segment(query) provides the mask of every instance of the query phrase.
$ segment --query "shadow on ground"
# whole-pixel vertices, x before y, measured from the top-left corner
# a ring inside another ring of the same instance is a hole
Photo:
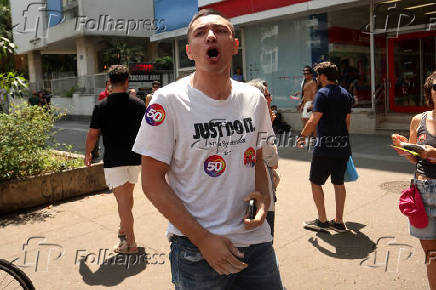
[[[322,232],[318,232],[315,238],[313,237],[309,238],[309,242],[322,253],[328,256],[339,259],[364,259],[376,249],[376,243],[374,242],[367,236],[360,231],[365,225],[359,223],[347,222],[346,225],[349,230],[343,233],[337,233],[333,234]],[[336,251],[332,251],[320,245],[318,239],[334,247]]]
[[[24,225],[30,223],[34,223],[43,222],[49,219],[55,218],[56,214],[60,212],[56,208],[56,206],[64,203],[73,202],[83,199],[88,198],[89,196],[105,194],[109,194],[112,192],[110,190],[101,191],[92,193],[85,195],[62,200],[52,204],[47,204],[40,206],[32,208],[26,209],[22,209],[15,212],[6,214],[4,215],[0,215],[0,228],[1,228],[13,225]]]
[[[0,228],[12,225],[24,225],[28,223],[43,222],[50,218],[54,218],[54,214],[51,212],[47,212],[41,208],[33,209],[27,211],[23,211],[18,213],[14,213],[2,216],[0,216]]]
[[[149,256],[142,247],[139,247],[139,253],[129,255],[123,254],[119,254],[103,261],[97,271],[92,272],[85,260],[83,258],[80,262],[79,272],[83,280],[87,285],[94,286],[101,285],[107,287],[112,287],[118,285],[126,279],[127,277],[134,276],[145,270],[150,261],[148,260]],[[99,262],[94,260],[89,262]]]

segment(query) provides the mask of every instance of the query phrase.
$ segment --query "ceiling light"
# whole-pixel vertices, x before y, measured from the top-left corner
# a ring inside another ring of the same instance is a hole
[[[434,2],[430,2],[432,3],[423,4],[415,6],[405,8],[405,9],[410,10],[416,9],[428,6],[435,5],[436,5],[436,3]]]
[[[433,11],[425,13],[426,15],[435,14],[436,14],[436,11]]]
[[[399,2],[402,0],[387,0],[385,1],[379,3],[381,4],[386,4]]]

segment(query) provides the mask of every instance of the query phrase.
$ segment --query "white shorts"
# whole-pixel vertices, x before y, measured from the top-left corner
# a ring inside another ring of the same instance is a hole
[[[104,172],[106,183],[111,190],[119,186],[123,185],[127,182],[133,184],[137,183],[139,173],[141,169],[140,165],[136,166],[124,166],[109,168],[104,168]]]
[[[312,101],[307,101],[304,106],[303,109],[302,114],[302,118],[308,118],[306,119],[310,118],[310,117],[312,113],[312,111],[308,111],[309,107],[312,105]]]

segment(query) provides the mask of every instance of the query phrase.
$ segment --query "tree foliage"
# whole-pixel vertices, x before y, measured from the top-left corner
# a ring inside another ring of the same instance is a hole
[[[107,42],[108,48],[104,51],[103,56],[103,64],[109,67],[109,66],[118,64],[127,65],[133,62],[143,62],[145,53],[144,52],[143,47],[139,46],[132,46],[127,43],[120,40],[115,40],[110,42]]]

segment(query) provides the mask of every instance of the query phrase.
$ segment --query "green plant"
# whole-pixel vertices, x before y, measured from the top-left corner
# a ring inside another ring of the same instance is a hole
[[[138,46],[133,46],[123,41],[119,40],[114,40],[112,41],[106,41],[108,48],[104,50],[103,55],[103,64],[109,67],[113,65],[119,64],[126,65],[133,62],[142,62],[144,59],[144,55],[145,55],[143,46],[136,45]]]
[[[8,95],[14,96],[20,94],[23,89],[27,87],[27,82],[22,75],[14,71],[9,67],[4,71],[0,69],[0,101],[4,101],[8,104]],[[15,48],[16,48],[15,44],[8,39],[4,37],[0,37],[0,64],[5,60],[7,61],[14,53]],[[6,111],[7,113],[10,107],[6,106]],[[1,112],[5,109],[0,106]]]
[[[77,87],[74,86],[72,87],[68,90],[64,92],[64,96],[68,98],[72,98],[73,94],[77,91]]]
[[[173,61],[171,56],[164,56],[166,57],[157,58],[154,60],[156,68],[159,70],[172,70],[173,68]]]
[[[45,107],[35,106],[29,106],[25,104],[12,106],[10,114],[0,113],[0,182],[2,181],[58,171],[69,168],[77,167],[83,165],[83,159],[71,158],[60,156],[54,152],[54,148],[49,146],[54,134],[53,128],[55,120],[61,118],[64,114],[57,114],[52,110]]]

